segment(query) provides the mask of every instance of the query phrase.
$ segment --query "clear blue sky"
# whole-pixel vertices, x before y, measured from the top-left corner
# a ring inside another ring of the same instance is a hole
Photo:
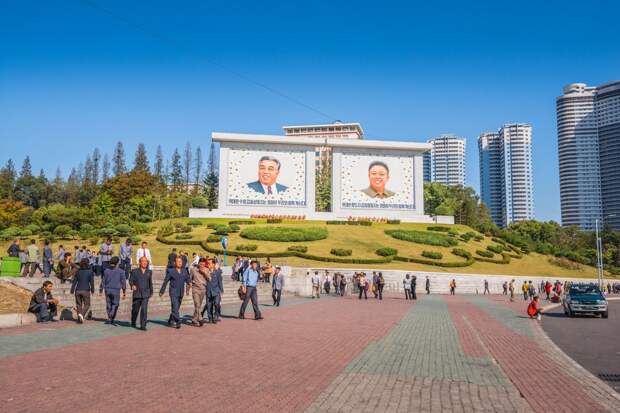
[[[527,122],[533,126],[536,218],[560,220],[559,202],[555,100],[566,83],[583,82],[594,85],[620,78],[619,2],[615,1],[594,1],[390,2],[291,1],[206,2],[195,0],[133,2],[93,0],[133,23],[131,27],[80,0],[0,0],[0,163],[11,157],[19,164],[28,153],[36,169],[43,167],[51,176],[59,165],[65,174],[97,146],[110,153],[117,140],[123,140],[131,153],[139,141],[145,143],[152,157],[158,143],[168,155],[187,141],[207,149],[211,131],[281,133],[281,125],[331,121],[318,114],[245,81],[208,62],[217,62],[278,90],[337,119],[361,122],[369,138],[422,141],[446,132],[467,137],[467,183],[479,189],[477,137],[480,132],[495,130],[505,122]],[[143,32],[140,26],[173,40],[177,47]]]

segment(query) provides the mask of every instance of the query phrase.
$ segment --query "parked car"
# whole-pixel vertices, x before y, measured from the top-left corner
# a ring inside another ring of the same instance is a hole
[[[608,318],[608,303],[607,301],[596,284],[572,284],[569,291],[566,294],[562,302],[564,311],[564,313],[570,317],[572,317],[578,314],[584,314],[588,313],[595,314],[600,314],[604,318]]]

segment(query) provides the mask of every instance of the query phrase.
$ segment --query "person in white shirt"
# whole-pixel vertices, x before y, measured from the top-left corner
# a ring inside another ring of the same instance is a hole
[[[320,298],[321,280],[321,278],[317,270],[312,277],[313,292],[312,297],[313,298]]]
[[[143,241],[141,244],[141,247],[137,250],[136,255],[136,262],[139,262],[140,258],[144,256],[148,259],[148,264],[149,262],[148,269],[151,270],[152,268],[152,260],[150,250],[146,247],[148,246],[147,242]]]

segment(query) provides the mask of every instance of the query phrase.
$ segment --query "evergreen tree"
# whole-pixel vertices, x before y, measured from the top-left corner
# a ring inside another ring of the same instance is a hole
[[[16,175],[15,167],[12,159],[8,159],[6,164],[0,171],[0,199],[13,199],[14,195]]]
[[[123,144],[119,141],[116,146],[114,152],[112,163],[113,163],[112,168],[113,174],[116,176],[126,172],[126,168],[125,155]]]
[[[102,182],[104,182],[108,180],[110,173],[110,163],[108,154],[106,153],[103,158],[102,171]]]
[[[194,190],[196,193],[198,185],[201,181],[202,173],[202,151],[200,145],[196,148],[194,166],[195,166],[194,171],[194,182],[195,186]]]
[[[320,169],[317,171],[315,181],[316,203],[316,210],[319,212],[327,212],[331,211],[332,174],[331,167],[331,161],[329,156],[325,156],[321,161]]]
[[[162,183],[165,182],[165,178],[164,163],[163,155],[161,145],[158,145],[157,147],[155,160],[154,167],[153,166],[155,176],[159,178]]]
[[[30,177],[32,176],[32,169],[30,159],[27,155],[23,162],[21,170],[20,175],[21,178]]]
[[[135,156],[134,165],[133,171],[146,172],[150,172],[147,156],[146,150],[144,144],[140,143],[139,142]]]
[[[181,163],[181,157],[179,154],[178,149],[175,148],[172,158],[171,165],[171,169],[169,177],[170,181],[169,183],[173,186],[173,191],[177,192],[181,189],[183,182],[183,173]]]
[[[92,158],[92,165],[93,163],[92,171],[92,175],[91,180],[96,186],[99,182],[99,173],[101,165],[101,154],[99,148],[95,148],[93,151]]]
[[[218,196],[219,178],[216,170],[215,163],[215,152],[214,143],[212,142],[211,144],[208,163],[207,167],[208,169],[207,175],[204,182],[205,186],[205,195],[207,199],[207,206],[210,210],[218,208]]]
[[[185,184],[186,188],[185,189],[187,193],[189,190],[190,177],[192,166],[192,153],[191,146],[189,142],[187,142],[185,147],[183,159],[183,168]]]

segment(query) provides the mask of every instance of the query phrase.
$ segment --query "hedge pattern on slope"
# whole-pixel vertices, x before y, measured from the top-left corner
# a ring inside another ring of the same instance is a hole
[[[458,241],[449,236],[437,233],[413,230],[399,230],[384,230],[385,234],[397,239],[422,244],[447,247],[453,247],[458,245]]]
[[[312,228],[282,227],[284,226],[266,227],[257,226],[259,227],[249,227],[242,230],[240,236],[247,239],[268,241],[285,242],[291,242],[312,241],[326,239],[328,235],[327,229],[318,227]]]

